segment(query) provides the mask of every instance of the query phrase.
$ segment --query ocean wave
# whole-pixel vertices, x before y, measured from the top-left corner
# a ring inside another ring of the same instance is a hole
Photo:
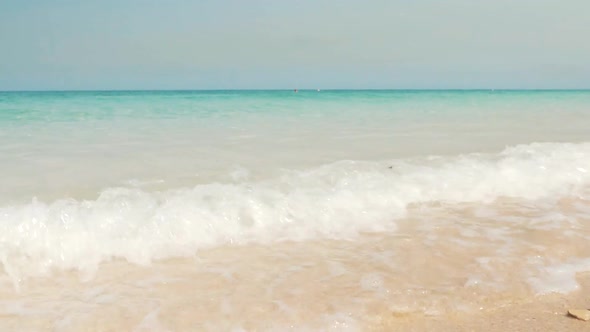
[[[118,258],[143,265],[155,259],[196,254],[197,250],[223,245],[326,238],[333,239],[353,237],[361,232],[392,232],[396,230],[396,221],[405,216],[409,205],[434,202],[457,203],[489,203],[504,197],[528,201],[557,198],[572,195],[586,195],[590,186],[590,143],[536,143],[511,147],[494,154],[471,154],[386,161],[340,161],[304,171],[285,171],[278,177],[255,183],[240,175],[234,182],[205,184],[192,187],[149,193],[133,186],[104,189],[95,200],[63,199],[46,203],[33,198],[29,204],[0,207],[0,260],[5,272],[15,279],[28,275],[40,275],[55,269],[72,269],[92,271],[102,262]]]

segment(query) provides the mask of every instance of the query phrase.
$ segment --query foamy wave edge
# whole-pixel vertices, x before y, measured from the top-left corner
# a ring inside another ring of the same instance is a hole
[[[35,199],[27,205],[0,207],[0,261],[6,273],[15,279],[28,275],[44,274],[54,268],[92,271],[103,261],[119,258],[143,265],[155,259],[192,255],[200,249],[229,244],[264,243],[287,240],[302,240],[318,238],[348,238],[362,232],[391,232],[396,230],[396,220],[403,218],[409,204],[433,202],[477,202],[489,203],[500,197],[511,197],[527,200],[562,197],[566,195],[583,195],[590,183],[590,143],[581,143],[538,143],[509,147],[497,154],[470,154],[375,162],[341,161],[305,171],[286,171],[279,177],[261,182],[241,180],[230,183],[211,183],[188,188],[156,192],[146,192],[136,188],[107,188],[95,200],[81,201],[67,198],[46,204]]]

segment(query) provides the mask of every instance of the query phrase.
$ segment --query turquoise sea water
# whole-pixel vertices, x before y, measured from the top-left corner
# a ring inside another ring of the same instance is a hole
[[[367,257],[388,257],[368,267],[341,269],[331,277],[346,276],[355,282],[341,287],[374,292],[338,312],[362,312],[365,299],[385,299],[409,310],[449,310],[447,299],[478,286],[479,291],[515,290],[525,284],[531,295],[576,290],[575,273],[590,270],[588,221],[590,216],[590,91],[297,91],[140,91],[86,92],[0,92],[0,287],[21,289],[29,278],[50,278],[60,271],[96,272],[113,260],[121,260],[133,266],[175,258],[199,256],[202,251],[260,244],[291,270],[307,265],[286,254],[284,243],[308,241],[321,250],[313,253],[362,261]],[[67,311],[54,311],[46,317],[70,315],[68,302],[58,297],[55,302],[35,302],[35,296],[26,299],[32,308],[50,303]],[[366,233],[385,238],[387,250],[374,250],[360,244]],[[426,289],[419,301],[404,297],[385,286],[390,282],[401,289]],[[434,252],[445,265],[414,266],[417,257],[426,257]],[[248,275],[248,269],[237,265],[220,267],[219,278],[235,273]],[[455,299],[466,306],[479,306],[479,299],[468,297]],[[241,302],[228,295],[223,300],[238,308]],[[433,282],[426,276],[442,272],[447,276]],[[348,241],[330,248],[331,241]],[[276,264],[271,264],[259,269],[271,271]],[[120,298],[134,302],[121,291]],[[277,295],[273,303],[287,300]],[[389,269],[387,276],[374,272]],[[186,274],[173,277],[191,279]]]
[[[459,156],[471,153],[499,153],[507,147],[537,143],[580,143],[590,141],[590,91],[326,91],[304,90],[296,93],[292,91],[120,91],[86,92],[0,92],[0,173],[3,177],[3,185],[0,189],[0,205],[29,204],[33,198],[49,203],[62,199],[96,199],[101,192],[110,188],[139,188],[147,192],[187,188],[215,183],[232,183],[278,179],[287,172],[317,170],[342,161],[385,163],[398,162],[410,158],[427,158],[433,156]],[[558,146],[553,153],[566,151]]]
[[[506,113],[520,106],[522,111],[566,111],[569,106],[581,106],[588,102],[590,90],[447,90],[325,90],[321,91],[309,90],[290,91],[274,90],[214,90],[210,91],[86,91],[34,92],[0,92],[0,101],[2,105],[2,124],[19,122],[50,121],[65,122],[99,120],[110,120],[130,118],[166,119],[183,118],[189,119],[228,118],[232,116],[250,114],[268,115],[275,114],[304,116],[311,112],[317,115],[340,114],[353,110],[367,112],[379,110],[388,113],[403,113],[407,116],[458,114],[468,111],[473,115],[489,112]]]
[[[73,196],[90,197],[106,187],[122,185],[129,181],[163,181],[171,186],[185,186],[224,178],[233,168],[245,167],[256,177],[283,169],[312,167],[341,160],[383,160],[416,156],[498,151],[507,146],[537,142],[579,142],[588,140],[590,91],[315,91],[206,91],[22,92],[0,92],[0,170],[10,182],[0,190],[0,202],[29,200],[35,196],[53,199]]]

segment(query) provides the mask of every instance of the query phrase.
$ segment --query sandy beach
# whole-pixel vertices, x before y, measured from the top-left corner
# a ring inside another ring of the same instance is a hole
[[[392,317],[380,324],[369,328],[366,330],[381,331],[498,331],[588,331],[590,327],[590,322],[579,320],[567,314],[568,310],[574,308],[590,308],[590,273],[577,275],[581,288],[575,292],[566,295],[558,294],[539,296],[493,309],[483,310],[477,313],[448,315],[441,317]]]
[[[0,332],[391,332],[554,332],[590,332],[590,42],[590,0],[497,1],[450,0],[446,1],[371,0],[245,1],[132,0],[36,1],[0,0]],[[567,315],[574,308],[587,321]]]
[[[113,261],[102,264],[97,272],[56,272],[49,278],[39,277],[22,280],[17,291],[9,279],[2,278],[0,329],[26,331],[50,330],[59,331],[390,331],[587,331],[589,324],[566,316],[568,309],[590,307],[590,273],[576,274],[576,289],[569,292],[539,295],[523,277],[523,264],[515,261],[493,270],[488,278],[482,278],[476,283],[471,281],[486,270],[471,264],[481,252],[458,250],[458,246],[434,247],[434,251],[445,250],[446,255],[429,255],[423,244],[400,236],[366,235],[354,241],[312,241],[281,243],[270,246],[258,245],[227,247],[201,251],[195,257],[160,261],[143,266],[133,265],[123,261]],[[566,248],[586,248],[588,244],[581,242],[571,243]],[[486,246],[485,242],[480,242],[483,251]],[[566,247],[555,246],[559,252]]]

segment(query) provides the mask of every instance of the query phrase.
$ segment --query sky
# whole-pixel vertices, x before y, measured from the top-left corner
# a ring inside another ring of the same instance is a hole
[[[253,89],[330,88],[371,89],[521,88],[538,89],[590,88],[590,0],[584,0],[227,0],[0,0],[0,90],[225,89]]]

